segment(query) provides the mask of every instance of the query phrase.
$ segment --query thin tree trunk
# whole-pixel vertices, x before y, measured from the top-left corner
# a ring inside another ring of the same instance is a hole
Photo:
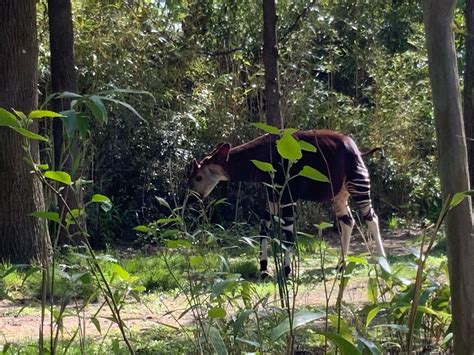
[[[473,0],[465,0],[465,22],[466,26],[465,49],[464,85],[463,103],[464,107],[464,123],[467,140],[466,142],[467,146],[470,180],[470,185],[474,187],[474,91],[473,93],[474,87],[474,4]]]
[[[275,0],[263,0],[263,20],[264,24],[263,29],[263,59],[265,71],[265,94],[266,120],[268,124],[282,129],[284,125],[281,113],[280,102],[279,75],[278,70],[278,54],[276,28],[277,17],[276,12]]]
[[[422,0],[423,8],[430,77],[439,152],[439,165],[442,195],[444,202],[450,194],[470,189],[466,147],[460,96],[457,63],[452,26],[456,0]],[[454,344],[454,353],[459,354],[474,354],[474,279],[472,275],[474,268],[474,241],[471,203],[470,198],[466,200],[447,214],[445,227],[447,238],[447,247],[452,305]]]
[[[18,134],[5,127],[0,127],[0,259],[7,260],[16,263],[27,263],[33,260],[42,260],[42,251],[50,252],[51,248],[46,221],[30,216],[32,212],[45,209],[43,192],[43,188],[38,178],[30,172],[31,168],[23,161],[25,154],[23,149],[24,139]],[[37,69],[38,47],[36,35],[36,0],[1,0],[0,5],[0,77],[2,81],[0,88],[0,106],[9,110],[13,108],[27,113],[36,108],[37,102]],[[35,160],[39,158],[37,141],[31,141],[32,153]],[[32,130],[37,129],[33,125]]]

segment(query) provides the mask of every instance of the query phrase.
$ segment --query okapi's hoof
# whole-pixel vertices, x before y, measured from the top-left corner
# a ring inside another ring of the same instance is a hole
[[[271,276],[268,272],[267,270],[261,270],[260,278],[262,281],[267,279],[271,277]]]
[[[345,269],[346,265],[346,264],[345,260],[340,260],[336,267],[335,268],[338,273],[340,273]]]

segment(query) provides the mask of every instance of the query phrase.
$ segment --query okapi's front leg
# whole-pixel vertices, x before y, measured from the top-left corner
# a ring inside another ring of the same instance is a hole
[[[269,230],[271,226],[271,214],[266,209],[264,215],[261,220],[260,235],[260,253],[259,257],[260,261],[260,270],[262,280],[268,276],[267,268],[268,264],[268,236]]]
[[[348,200],[349,194],[346,189],[342,189],[335,197],[333,201],[336,217],[339,225],[339,229],[341,234],[341,246],[342,256],[341,265],[338,266],[339,269],[343,264],[347,255],[348,255],[351,235],[355,223],[350,211],[348,204]]]
[[[283,246],[285,247],[284,258],[284,267],[285,275],[288,276],[291,272],[291,260],[294,243],[294,214],[293,212],[294,204],[283,205],[280,209],[277,203],[269,202],[268,207],[268,211],[266,210],[264,216],[261,221],[260,237],[260,270],[262,279],[268,276],[267,268],[268,264],[268,256],[267,252],[268,246],[268,233],[271,226],[271,220],[272,216],[277,216],[281,218],[281,228],[283,236]]]

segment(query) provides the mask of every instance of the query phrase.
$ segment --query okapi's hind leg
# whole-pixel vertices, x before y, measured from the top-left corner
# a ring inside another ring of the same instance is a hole
[[[375,252],[376,256],[386,257],[380,232],[378,218],[373,209],[370,194],[370,183],[367,169],[363,166],[366,175],[362,174],[357,178],[351,179],[347,184],[347,189],[361,212],[363,218],[367,224],[369,231],[375,242]],[[362,171],[361,166],[358,171]]]
[[[267,209],[261,221],[260,234],[260,253],[259,257],[260,261],[260,267],[261,279],[265,279],[269,275],[267,270],[268,262],[268,233],[271,226],[271,216]]]

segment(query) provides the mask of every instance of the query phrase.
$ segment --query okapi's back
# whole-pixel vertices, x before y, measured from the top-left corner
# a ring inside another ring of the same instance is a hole
[[[290,187],[292,191],[301,199],[315,201],[327,201],[332,199],[339,193],[342,188],[348,172],[354,164],[360,154],[358,149],[354,142],[351,138],[339,133],[327,130],[310,130],[306,131],[299,131],[294,134],[295,139],[306,141],[316,147],[316,153],[303,151],[303,156],[292,169],[295,175],[306,165],[310,166],[328,177],[331,183],[315,181],[311,179],[303,177],[299,177],[293,180]]]

